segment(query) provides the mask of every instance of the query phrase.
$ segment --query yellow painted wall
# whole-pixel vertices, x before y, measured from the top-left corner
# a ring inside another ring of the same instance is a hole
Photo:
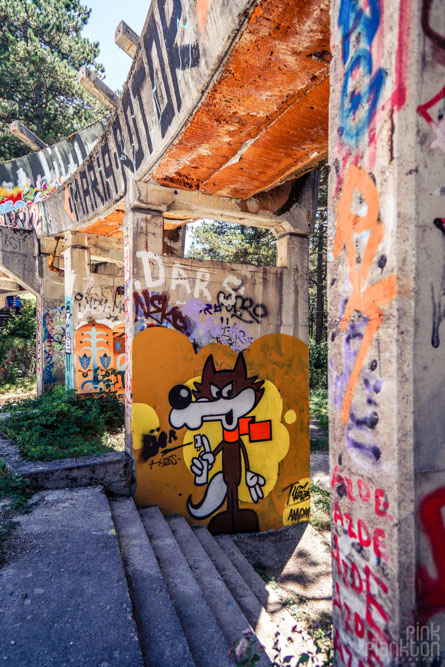
[[[223,439],[223,428],[220,422],[208,422],[196,431],[172,429],[169,423],[170,404],[168,398],[171,388],[180,384],[193,388],[201,378],[205,362],[211,354],[217,370],[233,369],[238,355],[226,345],[210,344],[195,352],[191,342],[186,336],[176,331],[161,327],[153,327],[140,332],[134,338],[132,355],[133,373],[133,412],[132,427],[137,476],[136,502],[139,506],[157,504],[165,514],[180,513],[192,523],[208,523],[211,517],[201,521],[192,518],[186,508],[189,496],[196,505],[205,494],[206,486],[197,486],[191,468],[192,459],[198,455],[194,445],[194,434],[207,435],[213,451]],[[271,420],[272,437],[269,441],[251,442],[247,436],[241,436],[248,454],[250,470],[262,476],[265,482],[262,488],[264,498],[254,503],[246,484],[244,466],[241,482],[238,488],[240,509],[252,509],[257,513],[260,530],[274,529],[308,519],[309,498],[306,492],[309,466],[308,349],[303,342],[291,336],[280,334],[269,334],[256,339],[243,351],[248,377],[254,376],[263,381],[264,394],[249,416],[254,416],[256,422]],[[223,457],[219,454],[209,474],[209,482],[221,469]],[[145,451],[147,460],[143,461],[144,439],[146,444]],[[225,502],[215,514],[225,511]]]

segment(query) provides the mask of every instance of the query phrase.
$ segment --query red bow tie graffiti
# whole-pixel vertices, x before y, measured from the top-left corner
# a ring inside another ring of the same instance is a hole
[[[239,419],[238,426],[233,430],[229,431],[225,429],[223,431],[223,437],[226,442],[235,442],[239,440],[241,435],[247,435],[250,442],[268,441],[272,439],[272,433],[271,420],[267,420],[259,422],[255,422],[255,417],[244,417]]]

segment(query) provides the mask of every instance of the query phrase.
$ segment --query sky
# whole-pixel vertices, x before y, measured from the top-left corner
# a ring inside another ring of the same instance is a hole
[[[100,54],[98,60],[104,65],[106,72],[105,83],[114,91],[122,89],[131,64],[131,58],[114,43],[114,33],[120,21],[124,20],[137,34],[141,33],[150,4],[150,0],[90,0],[82,0],[82,5],[86,6],[92,10],[88,23],[82,31],[82,35],[92,41],[98,41],[100,45]]]
[[[99,0],[82,0],[82,4],[92,9],[87,26],[83,30],[82,35],[93,41],[98,41],[100,45],[100,54],[97,60],[104,65],[106,73],[105,82],[113,91],[122,90],[131,65],[131,58],[114,43],[114,34],[117,26],[122,19],[140,36],[150,4],[150,0]],[[188,224],[186,233],[185,253],[189,250],[191,242],[191,230],[202,222]]]

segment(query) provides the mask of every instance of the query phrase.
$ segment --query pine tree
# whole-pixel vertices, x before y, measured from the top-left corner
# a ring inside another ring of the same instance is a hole
[[[244,225],[205,220],[192,231],[192,243],[187,256],[194,259],[231,262],[238,263],[248,263],[256,265],[275,265],[276,259],[276,238],[270,230],[243,226]]]
[[[82,29],[88,21],[91,10],[82,6],[78,0],[0,0],[0,161],[11,159],[29,152],[29,148],[9,132],[9,125],[14,120],[19,120],[48,144],[52,143],[82,128],[107,114],[107,110],[87,94],[77,82],[77,74],[82,65],[89,65],[98,75],[105,70],[97,61],[100,45],[81,36]]]

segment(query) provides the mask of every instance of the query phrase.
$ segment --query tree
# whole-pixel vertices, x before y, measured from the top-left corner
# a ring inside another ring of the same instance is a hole
[[[87,23],[91,11],[81,5],[79,0],[0,0],[0,160],[10,159],[29,153],[29,148],[9,132],[9,124],[14,120],[19,120],[48,144],[53,143],[91,123],[107,113],[105,107],[91,98],[77,82],[77,74],[82,65],[89,65],[98,75],[105,70],[96,60],[99,53],[99,44],[81,36],[83,26]]]
[[[188,255],[191,259],[221,261],[239,263],[248,263],[256,265],[276,265],[276,238],[270,230],[245,226],[236,224],[206,220],[192,230],[192,242]]]
[[[328,180],[329,168],[325,166],[321,168],[319,194],[314,233],[310,239],[309,262],[309,333],[317,345],[326,340],[327,330],[326,278],[327,274],[327,210]]]

